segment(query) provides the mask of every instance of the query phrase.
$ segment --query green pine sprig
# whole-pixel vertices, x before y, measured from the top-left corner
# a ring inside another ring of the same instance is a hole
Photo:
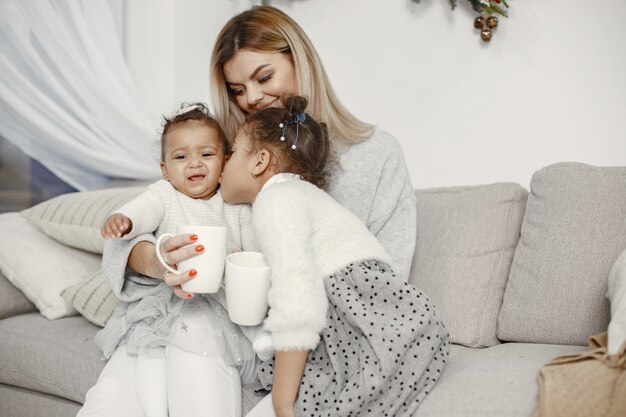
[[[505,17],[508,17],[506,10],[509,6],[506,0],[502,0],[503,7],[497,4],[491,3],[487,0],[468,0],[472,6],[473,9],[479,13],[498,14]],[[447,0],[452,10],[454,10],[457,6],[457,0]],[[415,3],[421,3],[421,0],[411,0]]]

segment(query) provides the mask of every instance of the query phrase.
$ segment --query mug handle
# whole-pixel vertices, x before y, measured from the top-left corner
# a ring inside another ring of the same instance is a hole
[[[162,266],[168,271],[177,275],[179,274],[179,271],[173,268],[165,262],[160,252],[160,247],[162,242],[165,238],[169,238],[174,236],[175,235],[169,233],[165,233],[160,236],[159,237],[156,242],[155,249],[157,258]]]

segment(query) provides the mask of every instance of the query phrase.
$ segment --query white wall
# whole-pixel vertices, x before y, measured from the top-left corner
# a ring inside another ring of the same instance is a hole
[[[463,0],[459,0],[459,8],[450,12],[446,0],[425,0],[418,6],[407,0],[275,0],[273,4],[283,9],[302,25],[317,47],[340,98],[359,118],[379,124],[398,138],[405,152],[414,187],[427,187],[512,181],[528,186],[532,171],[556,161],[578,161],[598,165],[626,165],[626,1],[607,0],[600,6],[581,0],[510,0],[510,19],[502,19],[490,45],[483,44],[472,24],[475,14]],[[211,47],[220,28],[231,15],[250,6],[254,1],[207,0],[134,0],[127,5],[127,54],[133,71],[156,115],[170,110],[178,101],[208,100],[208,64]]]
[[[211,51],[219,30],[231,16],[250,7],[255,2],[238,0],[126,0],[125,39],[125,52],[130,68],[152,114],[156,129],[160,126],[162,114],[167,114],[180,106],[181,101],[194,102],[198,101],[210,103],[209,86],[209,65]]]

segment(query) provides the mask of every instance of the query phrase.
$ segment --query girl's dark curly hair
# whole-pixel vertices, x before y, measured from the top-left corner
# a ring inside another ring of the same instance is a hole
[[[222,144],[224,155],[228,155],[230,151],[230,144],[225,135],[220,125],[214,117],[210,113],[207,106],[203,103],[181,103],[180,110],[169,116],[163,115],[163,123],[162,121],[163,130],[161,134],[161,160],[164,161],[165,155],[165,138],[167,133],[177,127],[191,120],[200,121],[216,131]]]
[[[306,98],[299,96],[289,96],[282,99],[285,104],[285,108],[268,108],[248,115],[245,123],[242,127],[250,140],[253,149],[267,148],[276,158],[277,171],[298,174],[305,180],[321,188],[327,187],[332,152],[326,124],[314,120],[309,114],[304,112],[308,102]]]

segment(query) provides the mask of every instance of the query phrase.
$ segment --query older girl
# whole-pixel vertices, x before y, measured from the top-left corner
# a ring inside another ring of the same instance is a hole
[[[271,267],[271,286],[268,298],[270,309],[265,324],[276,352],[275,362],[264,363],[258,376],[266,386],[272,385],[272,407],[277,417],[366,416],[411,416],[439,378],[447,358],[449,346],[448,334],[427,297],[414,287],[397,279],[389,265],[390,259],[382,246],[355,215],[344,208],[317,187],[325,187],[330,148],[325,125],[319,124],[305,111],[306,99],[296,96],[287,99],[285,108],[268,108],[250,115],[237,135],[221,179],[223,200],[232,203],[253,203],[253,222],[259,244]],[[268,399],[253,414],[271,416]]]

